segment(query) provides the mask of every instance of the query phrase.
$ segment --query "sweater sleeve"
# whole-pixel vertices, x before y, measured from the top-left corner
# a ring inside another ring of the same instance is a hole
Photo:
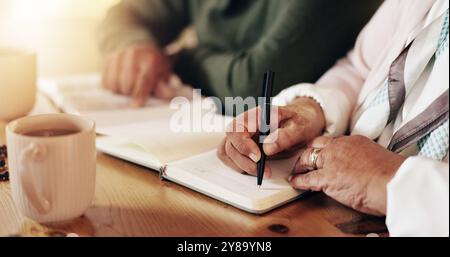
[[[351,47],[358,33],[378,6],[378,1],[331,1],[326,0],[306,1],[294,1],[286,1],[284,5],[278,6],[277,14],[273,20],[267,21],[268,25],[259,41],[250,47],[239,51],[224,51],[220,49],[212,49],[207,47],[196,49],[193,57],[188,58],[196,61],[193,65],[185,65],[180,69],[186,70],[186,66],[191,68],[185,73],[196,74],[189,83],[206,90],[209,95],[218,96],[222,99],[227,96],[239,96],[244,97],[259,95],[263,73],[269,69],[276,72],[274,94],[300,80],[313,82],[334,63],[336,59],[344,55]],[[317,18],[320,13],[322,18]]]
[[[175,39],[179,34],[190,22],[188,1],[170,0],[123,0],[109,10],[98,31],[98,38],[100,50],[104,53],[106,53],[120,49],[132,44],[144,41],[151,41],[163,47]]]

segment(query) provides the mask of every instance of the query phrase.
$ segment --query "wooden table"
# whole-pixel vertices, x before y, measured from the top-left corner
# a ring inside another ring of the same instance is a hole
[[[352,210],[321,194],[312,195],[260,216],[247,213],[173,183],[160,180],[157,173],[145,168],[99,153],[97,157],[97,173],[95,201],[83,216],[66,224],[57,226],[43,226],[23,216],[15,206],[11,197],[10,182],[0,182],[0,236],[63,236],[68,233],[75,233],[81,236],[355,236],[364,236],[370,233],[380,233],[385,236],[386,229],[383,219],[366,216]],[[6,124],[0,121],[0,145],[5,143],[4,129]]]

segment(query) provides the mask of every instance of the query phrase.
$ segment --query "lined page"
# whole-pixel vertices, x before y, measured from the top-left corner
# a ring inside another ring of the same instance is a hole
[[[256,177],[248,175],[241,174],[230,169],[221,162],[216,155],[216,149],[193,157],[171,163],[167,166],[166,173],[167,178],[212,197],[228,203],[244,210],[256,213],[261,213],[270,210],[299,196],[303,191],[293,189],[287,180],[298,156],[283,160],[273,160],[269,161],[273,174],[272,179],[264,179],[261,189],[256,184]]]
[[[205,152],[216,148],[225,135],[225,132],[175,132],[170,126],[170,116],[164,115],[155,110],[160,115],[148,116],[143,122],[133,123],[125,125],[118,125],[107,127],[103,127],[97,128],[97,132],[101,134],[123,140],[126,140],[143,148],[147,153],[152,155],[163,163],[167,163],[172,161],[179,160]],[[229,118],[218,115],[214,115],[213,119],[217,120],[217,124],[227,124]]]

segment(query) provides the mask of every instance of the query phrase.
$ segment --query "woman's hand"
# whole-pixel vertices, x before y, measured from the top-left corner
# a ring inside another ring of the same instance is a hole
[[[389,151],[366,137],[360,136],[350,136],[348,137],[333,138],[327,137],[318,137],[311,143],[309,148],[304,149],[294,168],[294,174],[289,179],[291,184],[296,188],[305,190],[322,191],[329,196],[346,205],[363,212],[375,215],[386,215],[386,203],[387,197],[386,186],[404,161],[405,157]],[[312,155],[315,149],[320,149],[317,154],[316,167],[314,167]]]
[[[270,157],[302,146],[306,144],[311,140],[321,134],[325,126],[325,119],[320,106],[313,100],[309,98],[298,98],[288,106],[273,108],[271,118],[271,133],[264,141],[263,149],[266,155]],[[256,175],[257,163],[261,157],[261,154],[257,144],[257,139],[259,128],[259,108],[255,108],[235,118],[229,127],[226,137],[220,145],[217,152],[218,156],[223,162],[236,171]],[[266,164],[265,176],[270,177],[271,173],[270,166]]]
[[[169,60],[159,48],[152,43],[140,43],[129,47],[121,51],[112,54],[106,59],[105,68],[103,72],[103,86],[107,89],[119,94],[128,95],[133,96],[135,105],[140,106],[144,105],[150,94],[154,94],[157,98],[169,100],[175,96],[175,91],[166,85],[171,73],[171,65]]]

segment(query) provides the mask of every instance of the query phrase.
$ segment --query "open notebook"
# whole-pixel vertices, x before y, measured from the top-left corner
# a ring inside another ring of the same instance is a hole
[[[260,214],[264,213],[302,196],[304,192],[294,189],[288,184],[287,180],[296,158],[270,161],[274,176],[270,179],[265,179],[261,188],[257,187],[255,177],[238,173],[225,166],[216,156],[216,148],[224,136],[222,126],[230,121],[230,118],[215,114],[210,117],[219,127],[214,130],[220,132],[174,132],[170,126],[170,120],[175,110],[170,109],[167,104],[160,103],[140,109],[117,108],[105,109],[103,105],[97,110],[93,108],[79,111],[76,101],[70,101],[71,111],[95,120],[97,124],[97,149],[105,153],[146,167],[160,173],[161,177],[209,196],[251,213]],[[80,77],[50,82],[46,81],[46,86],[54,87],[53,92],[60,85],[79,87],[81,94],[88,94],[82,88],[88,85],[92,88],[95,84],[93,76]],[[60,102],[53,100],[64,111],[64,98],[60,92],[58,98]],[[99,102],[104,100],[109,91],[102,96],[102,91],[97,83],[96,96],[103,98]],[[121,103],[114,103],[113,99],[107,104],[111,106],[118,106],[128,99],[123,98]],[[75,91],[71,90],[71,99],[82,99],[73,96]],[[50,94],[47,94],[52,99],[56,98]],[[82,107],[87,105],[81,100]],[[94,99],[91,94],[90,100]]]

